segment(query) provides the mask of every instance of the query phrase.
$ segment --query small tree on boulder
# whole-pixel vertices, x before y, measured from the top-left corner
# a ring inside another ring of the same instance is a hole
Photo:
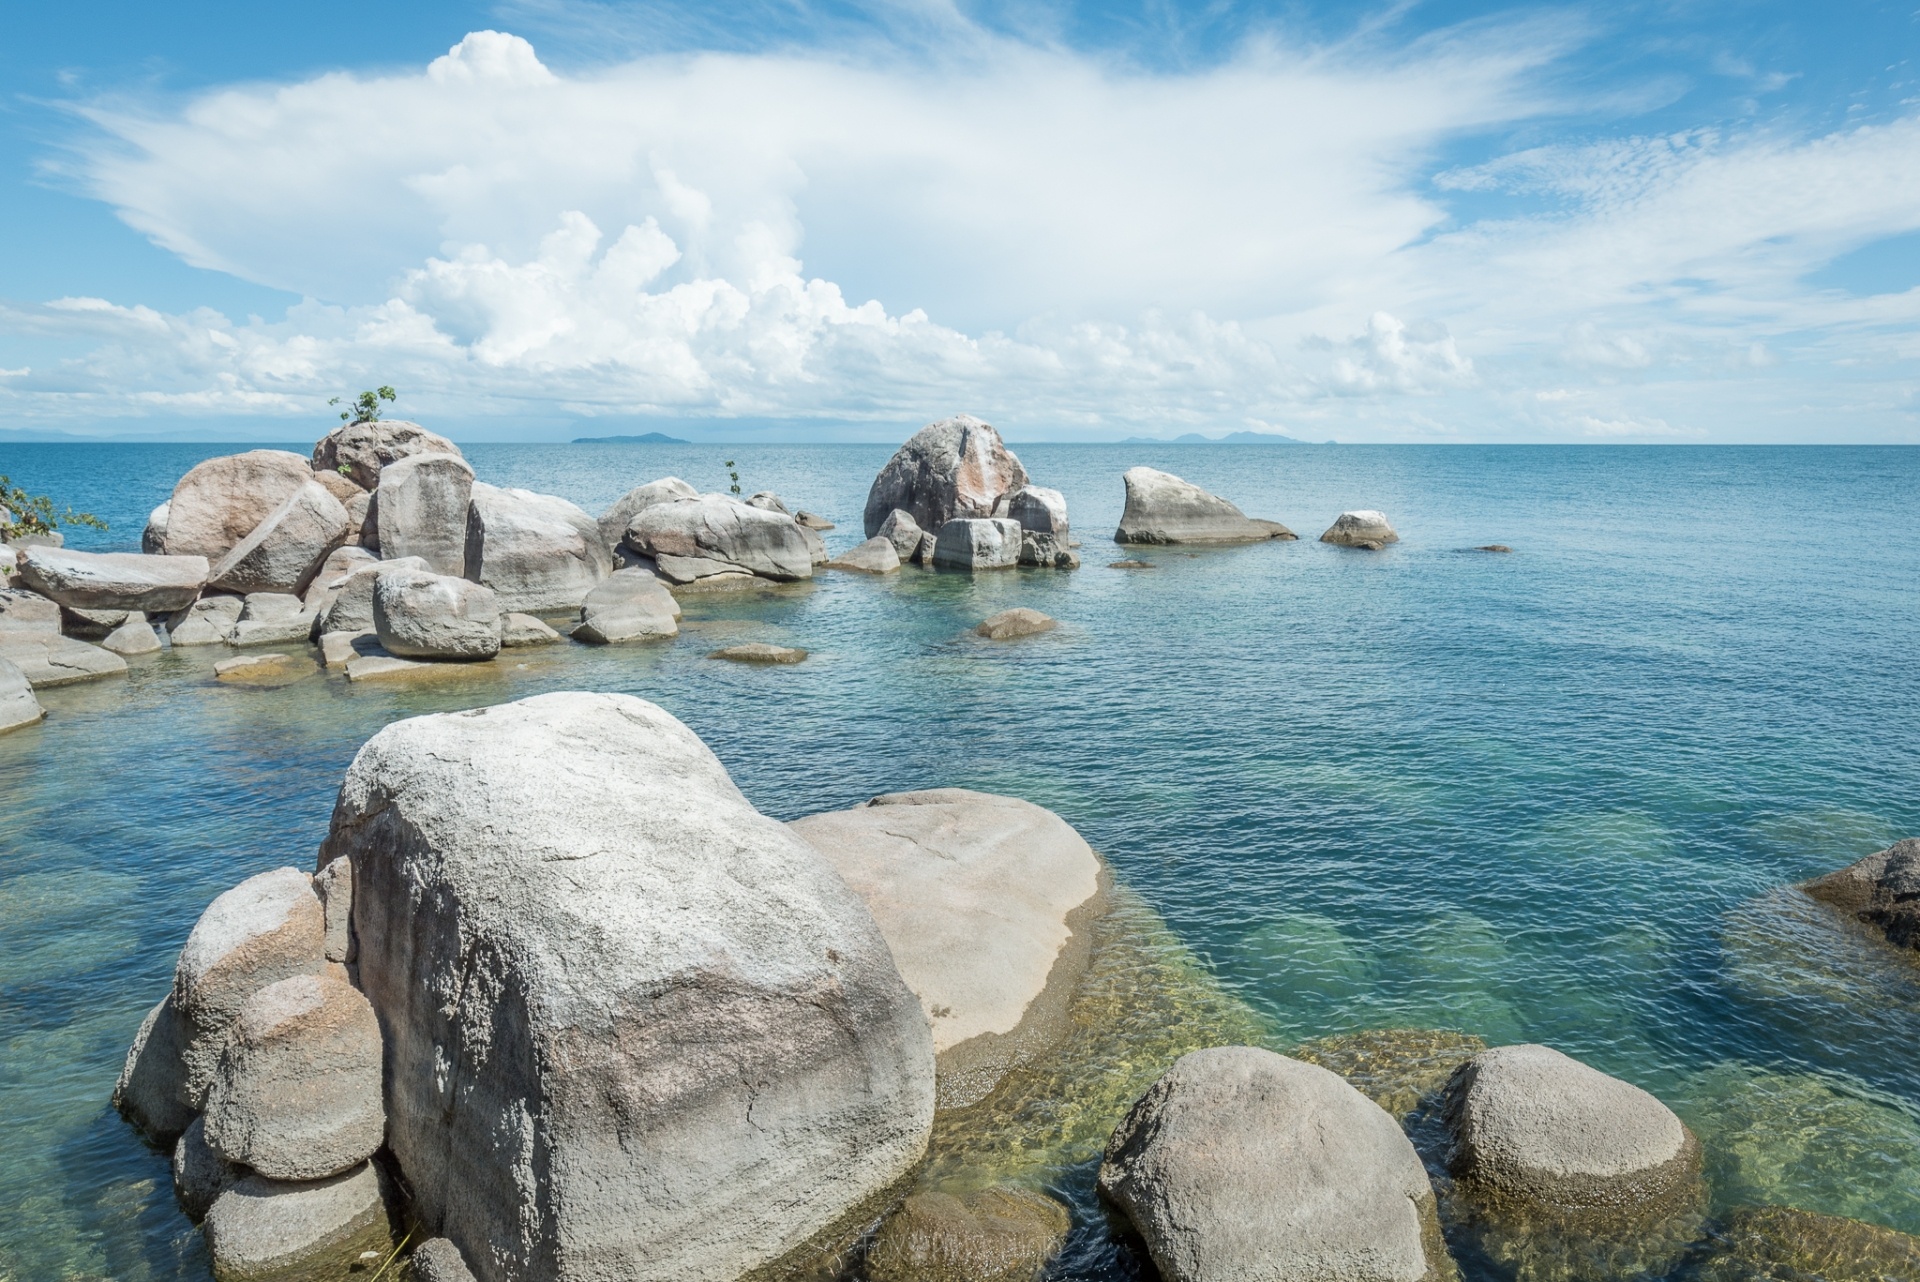
[[[364,391],[352,400],[349,409],[339,411],[339,417],[344,422],[351,423],[379,421],[381,415],[380,401],[393,402],[398,398],[393,386],[382,386],[376,389]],[[342,397],[334,397],[329,400],[329,406],[337,406],[342,402]]]

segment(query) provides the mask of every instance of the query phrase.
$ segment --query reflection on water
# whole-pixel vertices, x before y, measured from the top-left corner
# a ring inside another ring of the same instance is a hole
[[[1191,984],[1113,988],[1113,1007],[1202,1013],[1123,1027],[1087,1053],[1102,1069],[1052,1105],[1041,1080],[968,1142],[991,1168],[1054,1190],[1076,1216],[1057,1278],[1124,1278],[1136,1271],[1089,1192],[1102,1131],[1170,1055],[1196,1037],[1293,1043],[1386,1027],[1449,1029],[1493,1042],[1545,1041],[1667,1098],[1706,1142],[1713,1214],[1771,1201],[1920,1233],[1916,984],[1908,961],[1775,891],[1920,830],[1920,682],[1910,644],[1920,629],[1920,528],[1883,520],[1920,492],[1920,452],[1895,450],[1322,449],[1032,446],[1018,451],[1037,478],[1066,492],[1088,566],[1073,574],[826,576],[811,586],[689,600],[686,638],[664,646],[541,649],[436,681],[351,684],[328,672],[276,690],[216,682],[211,650],[136,659],[127,678],[48,692],[49,722],[0,740],[0,1279],[205,1277],[200,1240],[172,1208],[166,1168],[105,1106],[122,1055],[200,908],[250,873],[312,860],[341,774],[359,743],[391,719],[567,688],[629,691],[661,703],[711,744],[755,804],[781,818],[844,807],[884,791],[953,784],[1016,793],[1057,809],[1107,858]],[[481,478],[567,495],[596,511],[631,484],[670,473],[713,488],[730,456],[754,482],[841,523],[829,546],[850,547],[881,447],[475,447]],[[1384,507],[1404,542],[1373,556],[1303,541],[1178,556],[1148,549],[1152,574],[1105,569],[1128,465],[1169,469],[1306,531],[1350,506]],[[232,447],[9,447],[9,475],[116,523],[76,543],[125,546],[187,465]],[[1018,604],[1061,619],[1060,632],[998,648],[965,636],[986,615]],[[806,647],[805,664],[770,670],[704,662],[707,650],[752,639]],[[1454,549],[1498,540],[1513,556],[1465,557]],[[1712,539],[1673,538],[1677,512]]]

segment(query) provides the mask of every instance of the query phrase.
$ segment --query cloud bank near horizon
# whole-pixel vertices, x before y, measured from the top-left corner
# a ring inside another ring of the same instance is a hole
[[[1569,110],[1544,85],[1579,33],[1539,21],[1461,29],[1402,48],[1298,51],[1260,42],[1205,70],[1167,74],[979,33],[946,56],[784,52],[658,56],[562,75],[518,35],[476,31],[426,68],[222,89],[169,108],[92,102],[73,177],[157,245],[186,261],[301,296],[276,319],[161,313],[129,300],[78,298],[1,305],[0,413],[41,425],[147,415],[156,426],[228,415],[312,415],[327,396],[380,381],[402,384],[414,413],[472,419],[662,416],[872,422],[879,433],[962,407],[1056,436],[1106,436],[1254,425],[1345,439],[1819,439],[1838,424],[1853,438],[1915,439],[1920,287],[1874,294],[1809,283],[1821,268],[1859,247],[1920,228],[1920,115],[1805,136],[1764,126],[1545,144],[1450,164],[1457,148]]]

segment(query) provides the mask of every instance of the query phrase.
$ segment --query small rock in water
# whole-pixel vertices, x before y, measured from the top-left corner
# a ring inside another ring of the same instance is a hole
[[[1846,867],[1803,884],[1802,890],[1815,900],[1830,905],[1866,924],[1898,947],[1920,950],[1920,839],[1908,838]]]
[[[1154,562],[1138,559],[1124,559],[1109,563],[1109,568],[1129,570],[1141,570],[1158,568]]]
[[[1473,550],[1477,551],[1493,553],[1511,553],[1513,550],[1510,546],[1502,544],[1477,545]]]
[[[977,636],[992,640],[1005,640],[1035,635],[1056,629],[1058,625],[1057,621],[1038,611],[1027,608],[1014,608],[992,615],[973,629]]]
[[[1416,1029],[1380,1029],[1313,1039],[1290,1051],[1291,1057],[1330,1069],[1396,1117],[1405,1118],[1423,1103],[1439,1098],[1459,1066],[1488,1047],[1482,1038],[1448,1031]]]
[[[216,663],[214,670],[217,679],[229,683],[276,687],[290,684],[313,675],[316,669],[310,660],[279,652],[238,656]]]
[[[346,676],[352,681],[436,674],[458,671],[454,666],[403,658],[383,653],[357,655],[346,662]]]
[[[504,615],[501,628],[501,639],[503,648],[520,648],[555,643],[562,639],[560,633],[538,618],[528,614],[515,612]]]
[[[895,544],[884,535],[877,535],[826,563],[828,568],[879,575],[898,572],[901,562]]]
[[[125,622],[108,635],[101,643],[102,648],[124,656],[135,656],[156,653],[163,648],[153,627],[148,623],[144,614],[139,612],[130,612]]]
[[[808,651],[804,649],[777,646],[766,643],[747,643],[723,648],[709,653],[706,658],[750,664],[788,665],[800,663],[808,657]]]
[[[1376,510],[1356,510],[1342,513],[1320,538],[1320,542],[1375,551],[1382,550],[1385,544],[1399,541],[1399,537],[1384,514]]]
[[[1066,1207],[1042,1193],[1022,1189],[994,1188],[958,1195],[934,1190],[910,1195],[883,1223],[866,1254],[866,1272],[872,1282],[1032,1282],[1060,1250],[1071,1223]]]
[[[1279,523],[1248,518],[1236,505],[1174,475],[1144,467],[1135,467],[1124,473],[1125,509],[1114,538],[1120,544],[1230,543],[1296,539],[1294,533]]]

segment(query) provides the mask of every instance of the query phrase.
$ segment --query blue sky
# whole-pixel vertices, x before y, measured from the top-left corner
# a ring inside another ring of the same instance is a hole
[[[381,381],[401,386],[404,411],[468,439],[542,439],[659,427],[704,438],[894,439],[917,422],[963,409],[987,415],[1017,439],[1093,439],[1250,429],[1353,441],[1920,441],[1920,4],[1627,3],[1607,6],[1455,4],[624,4],[537,0],[512,4],[11,6],[0,66],[0,434],[281,439],[312,437],[329,396]]]

